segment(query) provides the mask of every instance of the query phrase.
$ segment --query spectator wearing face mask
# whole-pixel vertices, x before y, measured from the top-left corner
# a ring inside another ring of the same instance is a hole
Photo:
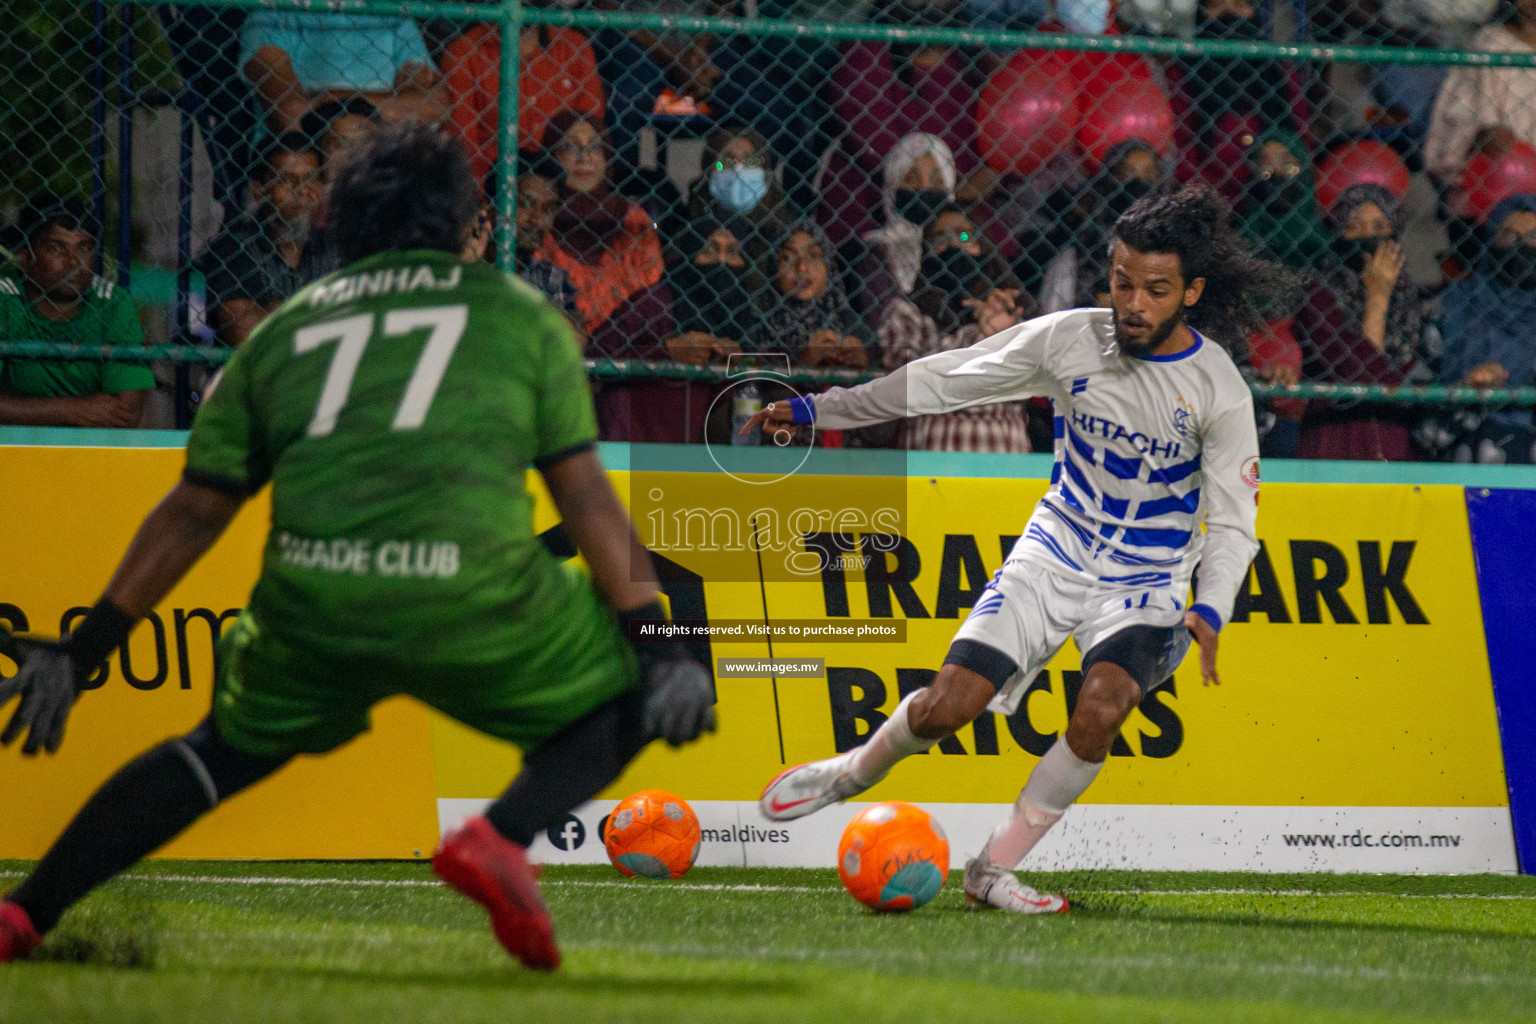
[[[935,352],[968,347],[1025,319],[1030,310],[1004,262],[986,250],[975,225],[958,205],[949,205],[941,209],[925,231],[925,253],[911,296],[896,296],[887,307],[877,331],[887,372]],[[1026,453],[1031,451],[1023,406],[1020,402],[983,406],[948,414],[907,418],[903,423],[904,447],[915,450]]]
[[[1014,273],[1026,289],[1037,293],[1045,268],[1060,249],[1066,234],[1061,231],[1062,208],[1071,204],[1071,195],[1083,184],[1077,153],[1064,152],[1028,174],[1010,170],[996,175],[966,208],[999,256],[1012,263]]]
[[[1294,331],[1303,353],[1303,371],[1308,380],[1392,386],[1427,376],[1415,356],[1422,332],[1422,310],[1418,290],[1403,271],[1404,255],[1399,240],[1404,216],[1401,204],[1386,188],[1372,184],[1355,184],[1343,191],[1328,214],[1334,234],[1331,254],[1322,277],[1312,285],[1295,320]],[[1412,410],[1373,402],[1349,405],[1312,401],[1303,424],[1298,452],[1301,458],[1404,460],[1414,458],[1409,432],[1417,418]]]
[[[690,246],[683,262],[669,273],[679,337],[670,348],[679,361],[702,364],[713,358],[723,359],[741,350],[741,343],[756,326],[758,301],[766,286],[735,234],[723,223],[716,222],[710,232]]]
[[[1042,313],[1051,313],[1070,308],[1108,306],[1108,258],[1110,234],[1115,222],[1137,200],[1151,193],[1167,180],[1167,169],[1154,146],[1134,138],[1108,150],[1102,168],[1080,193],[1075,208],[1076,229],[1069,241],[1047,266],[1042,281],[1038,304]]]
[[[857,263],[855,305],[872,323],[876,321],[892,298],[912,292],[923,257],[923,231],[939,210],[954,200],[957,169],[950,147],[938,135],[916,132],[900,138],[887,156],[882,167],[884,226],[862,236],[868,252]]]
[[[746,262],[756,269],[767,265],[775,245],[790,221],[786,198],[774,177],[771,155],[765,138],[753,129],[738,125],[717,129],[708,136],[703,157],[703,174],[694,184],[686,209],[686,223],[677,242],[682,251],[675,262],[686,262],[719,227],[731,233]]]
[[[830,241],[821,229],[808,219],[791,227],[777,250],[774,281],[777,295],[762,319],[752,341],[754,350],[784,352],[801,365],[809,367],[836,366],[861,369],[868,363],[863,326],[848,300],[837,273]]]
[[[741,340],[757,325],[752,297],[754,273],[732,233],[718,224],[713,232],[686,249],[685,261],[667,271],[664,285],[641,291],[599,331],[593,347],[612,355],[653,360],[663,358],[690,365],[720,364],[741,350]],[[715,402],[723,387],[706,381],[657,379],[604,384],[598,394],[599,421],[606,439],[679,443],[696,443],[706,438],[728,444],[730,413],[729,402]],[[637,312],[658,306],[663,290],[670,301],[669,319],[653,318],[643,336],[630,336],[623,325]]]
[[[1257,136],[1248,150],[1240,228],[1263,257],[1307,276],[1328,257],[1331,244],[1318,207],[1313,171],[1304,146],[1297,137],[1287,131],[1276,130]],[[1268,321],[1264,329],[1248,340],[1248,358],[1257,378],[1267,383],[1290,386],[1301,378],[1302,352],[1293,330],[1292,318],[1295,308],[1287,289],[1287,301],[1260,310]],[[1269,429],[1261,431],[1261,457],[1294,458],[1307,402],[1294,398],[1272,398],[1257,403],[1261,421],[1270,416]]]
[[[1256,137],[1247,154],[1248,167],[1243,199],[1241,229],[1265,257],[1297,270],[1310,270],[1320,265],[1329,249],[1329,239],[1317,200],[1313,169],[1306,149],[1298,137],[1287,131],[1274,130]]]
[[[887,167],[898,144],[918,132],[941,139],[950,168],[946,192],[954,192],[956,171],[964,177],[976,170],[975,89],[966,77],[966,60],[955,47],[859,41],[848,45],[838,66],[833,70],[829,87],[834,117],[841,131],[839,142],[828,155],[819,216],[835,246],[844,247],[878,226],[872,217],[892,191]],[[890,5],[881,19],[911,25],[941,23],[945,13],[935,4],[916,2]],[[932,150],[923,146],[905,162]]]
[[[1529,387],[1536,378],[1536,196],[1521,193],[1503,200],[1490,215],[1484,251],[1471,277],[1451,283],[1444,294],[1442,330],[1445,345],[1440,376],[1445,383],[1482,387]],[[1532,415],[1529,409],[1496,410],[1472,418],[1454,449],[1453,459],[1463,462],[1524,464],[1532,461]]]

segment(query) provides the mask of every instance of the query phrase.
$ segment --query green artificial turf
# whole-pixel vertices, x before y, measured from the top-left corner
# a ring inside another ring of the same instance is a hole
[[[422,864],[155,862],[108,886],[71,912],[32,962],[0,967],[0,1021],[208,1022],[458,1021],[883,1021],[1144,1022],[1478,1020],[1536,1020],[1536,878],[1107,873],[1034,876],[1029,880],[1072,897],[1073,913],[1045,919],[965,912],[956,873],[933,903],[910,915],[874,915],[850,900],[831,871],[697,869],[682,882],[625,881],[609,868],[550,868],[543,881],[567,962],[555,976],[526,972],[507,959],[490,936],[480,910],[434,883]],[[4,889],[26,865],[0,862]]]

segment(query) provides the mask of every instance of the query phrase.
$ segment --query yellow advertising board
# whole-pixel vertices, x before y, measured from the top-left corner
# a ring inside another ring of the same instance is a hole
[[[265,493],[243,510],[226,535],[131,638],[127,658],[113,657],[110,675],[100,687],[83,694],[70,720],[64,746],[56,757],[24,758],[15,747],[0,753],[5,825],[0,831],[0,857],[38,857],[94,789],[122,764],[162,740],[191,730],[209,712],[212,680],[211,620],[244,604],[258,572],[270,512]],[[163,851],[163,856],[194,858],[322,858],[429,857],[438,836],[428,712],[403,699],[377,709],[372,734],[326,759],[301,758],[279,775],[222,805]],[[62,447],[0,447],[0,616],[16,627],[56,633],[65,614],[93,604],[143,518],[178,478],[185,458],[180,449],[109,449]],[[15,670],[0,657],[4,672]]]
[[[1372,870],[1514,870],[1508,802],[1462,488],[1425,485],[1265,484],[1258,529],[1264,543],[1233,621],[1221,635],[1222,687],[1202,688],[1193,657],[1129,721],[1105,771],[1061,830],[1060,862]],[[827,756],[858,742],[940,665],[954,631],[1022,528],[1046,481],[973,477],[805,476],[773,492],[785,543],[768,538],[763,492],[726,473],[642,472],[613,473],[650,547],[692,579],[712,622],[900,622],[899,641],[777,638],[772,655],[824,659],[825,678],[719,679],[719,733],[682,752],[652,746],[614,787],[541,851],[550,860],[600,860],[595,836],[603,808],[634,788],[661,787],[686,795],[706,821],[706,863],[829,863],[843,811],[780,830],[755,816],[756,795],[784,765]],[[373,732],[329,758],[304,762],[211,815],[164,852],[187,857],[408,857],[428,854],[439,830],[501,792],[518,767],[517,752],[403,700],[378,709]],[[208,710],[212,621],[243,603],[257,572],[268,509],[263,496],[244,511],[226,537],[137,633],[104,685],[82,697],[60,756],[31,761],[0,752],[8,815],[0,857],[35,857],[94,787],[128,757],[194,724]],[[137,524],[178,475],[180,450],[1,447],[0,617],[44,632],[95,599]],[[984,837],[1064,724],[1076,694],[1078,654],[1069,644],[1041,676],[1015,716],[990,715],[926,755],[909,759],[867,796],[934,804],[961,846]],[[835,570],[792,564],[812,531],[854,538]],[[786,511],[838,494],[843,521],[790,524]],[[766,657],[767,640],[751,634],[713,641],[713,657]],[[726,512],[714,522],[678,516],[689,508]],[[540,497],[539,528],[556,526],[554,510]],[[894,538],[888,551],[864,538]]]

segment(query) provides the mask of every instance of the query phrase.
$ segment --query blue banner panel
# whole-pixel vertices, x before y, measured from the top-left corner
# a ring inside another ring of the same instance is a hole
[[[1518,856],[1522,873],[1536,873],[1536,528],[1536,490],[1469,488],[1465,492],[1490,666],[1493,682]]]

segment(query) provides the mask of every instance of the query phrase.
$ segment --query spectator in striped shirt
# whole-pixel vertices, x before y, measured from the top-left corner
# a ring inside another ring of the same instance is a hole
[[[985,248],[976,226],[958,204],[943,207],[925,230],[923,259],[911,294],[895,296],[886,307],[877,331],[887,372],[932,353],[970,347],[982,339],[1009,328],[1032,315],[1032,300],[1023,293],[1002,260]],[[909,417],[904,422],[904,447],[912,450],[1027,453],[1031,450],[1023,405],[1017,402],[976,407],[946,414]]]

